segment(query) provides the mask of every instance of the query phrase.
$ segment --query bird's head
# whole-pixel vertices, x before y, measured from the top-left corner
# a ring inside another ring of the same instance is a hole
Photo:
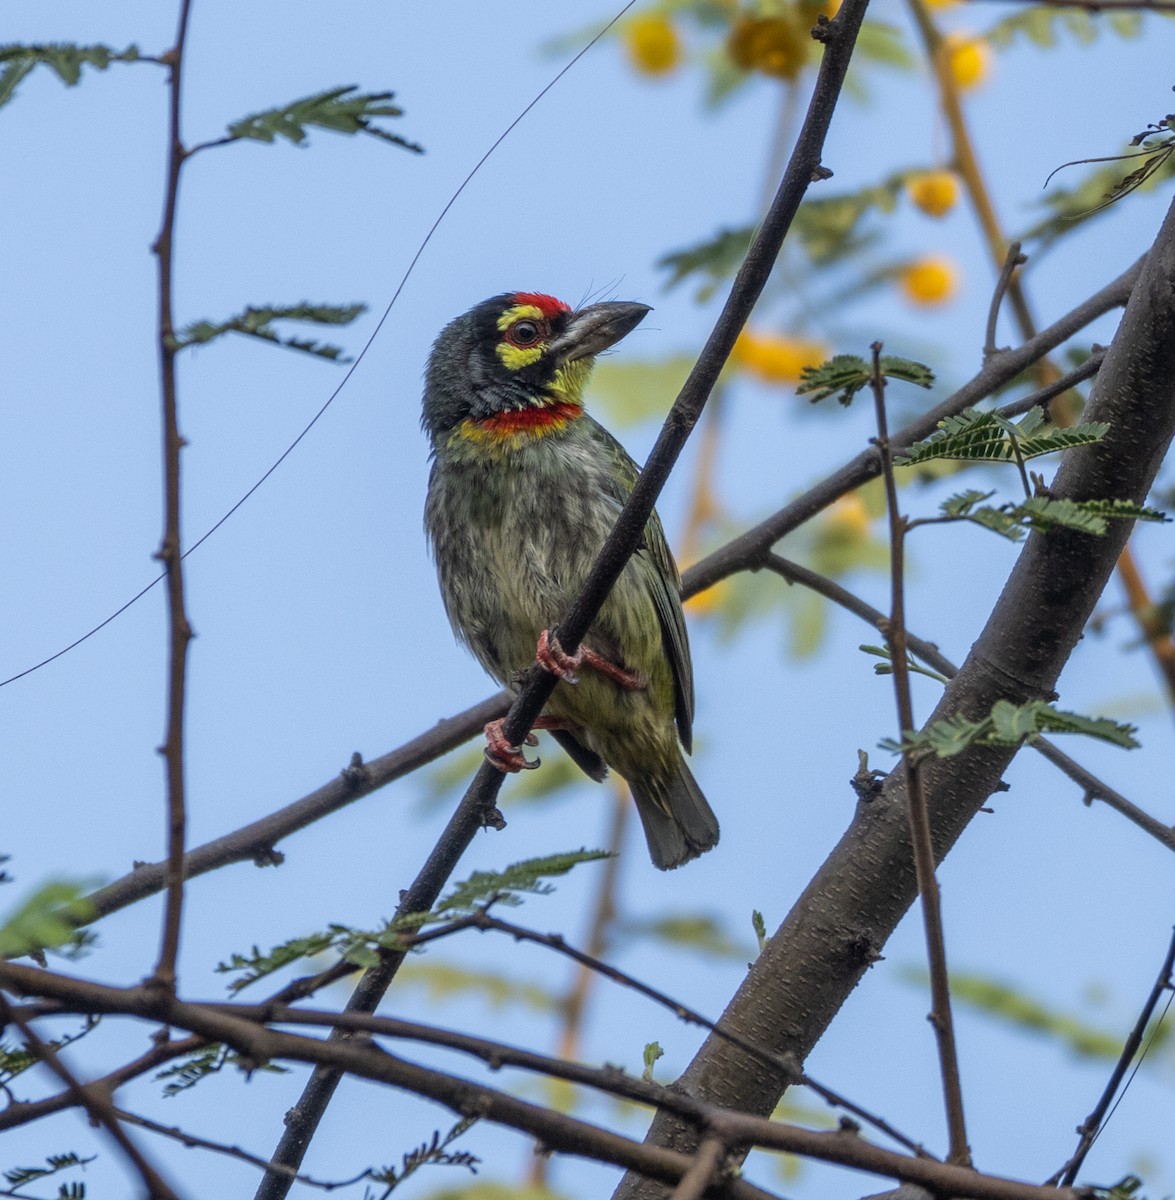
[[[478,438],[526,427],[536,433],[574,417],[582,406],[583,388],[596,355],[619,341],[643,319],[650,307],[636,302],[602,302],[576,310],[542,293],[504,293],[483,302],[445,326],[435,342],[427,367],[422,422],[435,447],[458,429]]]

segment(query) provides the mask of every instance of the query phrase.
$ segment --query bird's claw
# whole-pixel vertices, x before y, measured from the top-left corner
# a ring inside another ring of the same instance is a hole
[[[562,680],[571,684],[579,683],[578,672],[585,664],[626,691],[644,690],[648,685],[648,680],[642,673],[619,666],[585,645],[581,645],[573,655],[566,652],[560,644],[555,633],[545,628],[540,635],[536,651],[536,660],[542,667]]]
[[[484,753],[486,760],[493,766],[504,773],[516,773],[523,770],[532,770],[540,767],[540,759],[527,760],[521,746],[514,745],[509,742],[504,732],[505,718],[487,723],[484,730],[487,743]],[[538,746],[538,739],[534,733],[528,733],[523,744],[530,747]]]
[[[566,682],[573,684],[579,683],[578,670],[586,665],[612,681],[624,691],[643,691],[648,685],[648,680],[642,673],[619,666],[589,647],[581,645],[574,655],[569,655],[560,645],[556,635],[550,629],[544,629],[540,635],[536,651],[536,661],[548,671]]]
[[[549,629],[544,629],[540,634],[536,650],[536,661],[545,669],[570,685],[579,683],[577,672],[584,660],[584,651],[582,647],[573,655],[566,654],[554,633]]]

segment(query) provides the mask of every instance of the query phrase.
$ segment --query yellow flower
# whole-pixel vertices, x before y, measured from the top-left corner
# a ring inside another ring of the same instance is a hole
[[[903,269],[899,276],[902,291],[910,302],[920,307],[934,307],[948,302],[956,293],[958,285],[958,274],[954,264],[950,259],[942,256],[929,256],[912,262]]]
[[[791,80],[797,76],[807,62],[813,44],[807,28],[800,23],[783,17],[758,17],[744,14],[734,24],[727,41],[727,52],[736,66],[749,71],[756,71],[779,78]]]
[[[765,382],[772,383],[793,384],[799,381],[804,367],[819,365],[829,357],[829,350],[821,343],[813,340],[777,335],[760,334],[744,329],[737,339],[732,358],[750,374]]]
[[[732,582],[728,576],[686,600],[683,603],[684,610],[693,616],[700,618],[712,616],[722,605],[729,594]]]
[[[925,0],[927,7],[937,10],[943,10],[952,8],[959,4],[962,0]]]
[[[936,218],[941,218],[954,208],[957,202],[959,193],[959,181],[954,172],[946,169],[940,169],[922,173],[909,179],[906,185],[907,194],[914,205],[929,216]]]
[[[679,64],[681,57],[681,45],[676,28],[667,17],[660,13],[648,12],[637,16],[624,26],[623,37],[629,60],[637,71],[647,75],[660,75],[669,73]]]
[[[856,493],[849,493],[833,503],[826,512],[824,519],[825,529],[830,535],[846,540],[858,541],[865,538],[869,532],[871,520],[865,501]]]
[[[986,80],[991,71],[991,47],[981,36],[962,32],[947,34],[945,41],[945,49],[949,71],[957,87],[961,90],[969,90],[978,86]]]

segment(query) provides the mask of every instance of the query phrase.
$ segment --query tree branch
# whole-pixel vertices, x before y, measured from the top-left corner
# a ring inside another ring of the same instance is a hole
[[[507,1065],[567,1080],[634,1102],[667,1110],[730,1145],[751,1145],[795,1154],[925,1186],[940,1194],[982,1200],[1085,1200],[1082,1192],[985,1174],[934,1159],[902,1154],[871,1144],[850,1130],[818,1131],[720,1108],[681,1091],[628,1075],[614,1067],[593,1068],[460,1033],[389,1017],[290,1008],[270,1005],[195,1004],[159,997],[145,987],[117,988],[15,964],[0,964],[0,986],[56,999],[62,1012],[98,1012],[165,1021],[209,1041],[231,1045],[240,1055],[258,1062],[277,1060],[332,1064],[345,1071],[440,1101],[462,1115],[477,1115],[540,1138],[545,1148],[633,1167],[665,1182],[676,1183],[688,1173],[694,1158],[645,1147],[588,1123],[554,1113],[482,1085],[409,1063],[368,1042],[313,1039],[266,1028],[266,1022],[341,1028],[370,1035],[411,1039],[469,1054],[496,1069]],[[734,1179],[717,1186],[736,1200],[764,1200],[767,1193]]]
[[[184,877],[191,878],[236,862],[251,861],[264,865],[282,861],[274,849],[277,842],[449,751],[481,731],[486,723],[506,714],[511,700],[509,693],[499,692],[369,763],[354,762],[337,778],[274,813],[190,851],[184,858]],[[1125,304],[1142,268],[1140,261],[1033,339],[1013,351],[1000,351],[974,378],[932,410],[893,436],[894,447],[906,447],[934,431],[938,421],[977,403],[1010,382],[1037,359],[1110,310]],[[683,572],[682,595],[687,599],[735,572],[762,567],[773,544],[839,498],[876,475],[877,455],[865,451],[782,509]],[[167,880],[167,861],[141,866],[87,897],[99,918],[161,891]],[[1102,359],[1101,352],[1063,378],[999,409],[1004,416],[1020,415],[1095,374]]]
[[[859,805],[852,824],[763,950],[721,1020],[725,1027],[754,1032],[755,1040],[804,1059],[916,896],[900,778],[891,773],[877,798]],[[1076,644],[1130,531],[1126,521],[1098,539],[1071,532],[1030,535],[989,621],[930,720],[986,713],[999,698],[1019,702],[1051,695],[1060,671]],[[1093,389],[1086,419],[1110,422],[1110,431],[1101,443],[1066,453],[1051,490],[1056,497],[1144,500],[1175,428],[1175,209],[1167,217],[1145,264]],[[948,760],[929,760],[922,768],[939,861],[996,787],[1015,752],[1013,748],[978,748]],[[680,1086],[713,1103],[757,1113],[771,1112],[787,1079],[710,1036],[680,1080]],[[662,1113],[654,1120],[648,1138],[655,1143],[691,1151],[697,1142],[694,1132]],[[660,1193],[629,1177],[617,1193],[626,1200]]]
[[[1157,978],[1133,1028],[1125,1043],[1101,1097],[1093,1110],[1078,1129],[1081,1139],[1073,1156],[1050,1182],[1056,1182],[1061,1186],[1072,1186],[1101,1128],[1115,1096],[1130,1065],[1140,1048],[1148,1025],[1163,992],[1175,988],[1172,972],[1175,968],[1175,934],[1173,934]]]
[[[1045,738],[1035,738],[1030,746],[1082,788],[1086,805],[1100,799],[1170,850],[1175,851],[1175,829],[1147,813],[1078,763]],[[834,581],[776,554],[768,554],[763,566],[790,582],[809,588],[865,621],[884,634],[886,620],[884,614]],[[935,670],[949,678],[958,674],[958,667],[939,650],[938,646],[907,631],[907,643],[916,656]]]
[[[176,41],[169,55],[169,130],[166,190],[162,226],[153,248],[158,264],[158,350],[161,376],[165,527],[161,546],[156,555],[166,571],[169,635],[166,736],[162,749],[167,775],[167,893],[160,950],[153,978],[156,986],[174,992],[183,900],[183,866],[186,819],[184,772],[184,716],[187,652],[192,633],[185,610],[181,521],[180,455],[184,442],[179,432],[173,313],[173,261],[175,220],[181,171],[187,153],[181,141],[180,114],[183,55],[192,0],[181,0]]]
[[[811,181],[821,177],[821,153],[868,0],[847,0],[834,20],[817,25],[827,46],[807,115],[777,194],[737,274],[717,322],[670,411],[638,481],[564,620],[558,624],[559,639],[567,653],[574,653],[626,563],[638,547],[660,491],[693,428],[741,330],[767,282],[791,222]],[[494,804],[504,776],[487,762],[482,764],[430,858],[401,901],[398,913],[428,910],[478,827],[502,821]],[[273,1159],[297,1168],[339,1080],[337,1073],[320,1069],[315,1072],[293,1112]],[[530,670],[506,718],[503,731],[510,744],[522,744],[558,681],[555,676],[536,665]],[[385,953],[379,965],[366,971],[348,1005],[348,1011],[374,1011],[399,967],[403,954]],[[261,1183],[256,1200],[281,1200],[288,1193],[289,1179],[271,1172]]]
[[[30,1051],[64,1083],[74,1102],[84,1108],[94,1123],[104,1127],[140,1176],[151,1200],[178,1200],[176,1194],[123,1130],[108,1096],[98,1090],[85,1087],[65,1064],[52,1046],[43,1041],[25,1018],[13,1008],[4,994],[0,991],[0,1028],[9,1023],[17,1025]]]
[[[919,767],[909,749],[901,752],[901,768],[918,891],[921,901],[933,1006],[929,1017],[936,1038],[950,1143],[949,1162],[971,1166],[951,1008],[949,981],[941,911],[941,898],[936,876],[931,825]],[[907,522],[900,509],[885,404],[885,381],[881,373],[881,342],[872,343],[872,384],[878,435],[876,441],[886,494],[890,542],[891,612],[884,631],[890,654],[900,741],[904,742],[915,726],[909,677],[905,606],[904,552]]]

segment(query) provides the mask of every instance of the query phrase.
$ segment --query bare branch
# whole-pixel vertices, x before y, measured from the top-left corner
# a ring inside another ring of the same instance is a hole
[[[746,1032],[780,1052],[804,1059],[917,895],[900,776],[892,774],[873,797],[861,803],[847,831],[762,951],[721,1019],[722,1026]],[[1126,521],[1098,539],[1072,532],[1031,533],[985,628],[931,716],[932,722],[963,713],[989,712],[998,699],[1015,703],[1049,696],[1105,586],[1129,530]],[[1171,209],[1137,280],[1125,313],[1095,383],[1085,419],[1110,423],[1103,442],[1066,452],[1052,487],[1053,495],[1069,499],[1123,499],[1139,503],[1146,497],[1175,428],[1175,211]],[[922,765],[937,858],[940,862],[1001,781],[1015,748],[983,747],[949,759],[931,759]],[[710,1102],[759,1114],[773,1110],[786,1081],[711,1035],[680,1079],[679,1086]],[[658,1144],[691,1151],[697,1143],[693,1132],[663,1112],[654,1118],[648,1138]],[[804,516],[807,498],[752,535],[766,540],[778,525]],[[860,483],[855,467],[825,481],[823,494]],[[625,1200],[660,1194],[629,1178],[617,1194]],[[981,374],[1006,363],[1012,351],[996,356]],[[720,553],[735,558],[737,542]],[[718,569],[706,582],[726,574]]]
[[[341,1070],[438,1100],[463,1115],[473,1113],[540,1138],[545,1148],[635,1168],[662,1182],[677,1184],[695,1162],[693,1157],[641,1145],[582,1121],[557,1114],[482,1085],[410,1063],[367,1042],[313,1039],[266,1028],[264,1022],[342,1028],[371,1035],[410,1038],[471,1054],[493,1068],[512,1066],[541,1072],[674,1113],[728,1145],[751,1145],[792,1153],[925,1186],[940,1194],[984,1200],[1085,1200],[1081,1191],[1027,1183],[877,1147],[848,1129],[820,1132],[714,1106],[675,1087],[664,1087],[626,1074],[614,1067],[593,1068],[452,1031],[371,1014],[345,1014],[268,1005],[195,1004],[164,998],[144,987],[122,989],[15,964],[0,964],[0,984],[13,990],[57,999],[62,1011],[117,1013],[189,1029],[205,1040],[232,1045],[243,1056],[258,1062],[277,1060],[332,1064]],[[768,1194],[737,1179],[714,1185],[735,1200],[765,1200]]]
[[[1101,800],[1171,850],[1175,852],[1175,829],[1147,813],[1078,763],[1045,738],[1036,738],[1030,746],[1082,788],[1086,804]],[[764,568],[772,571],[788,581],[809,588],[862,619],[883,634],[886,626],[885,615],[834,581],[776,554],[769,554],[764,561]],[[907,631],[907,644],[917,657],[944,676],[952,679],[958,672],[958,667],[939,650],[938,646]]]
[[[1175,967],[1175,934],[1173,934],[1164,960],[1152,989],[1124,1046],[1104,1091],[1095,1107],[1078,1129],[1081,1136],[1079,1144],[1072,1158],[1049,1182],[1057,1182],[1061,1186],[1072,1186],[1087,1155],[1098,1135],[1115,1096],[1130,1065],[1138,1052],[1148,1025],[1163,993],[1175,988],[1172,972]]]
[[[10,1022],[19,1028],[29,1048],[64,1084],[76,1103],[83,1107],[95,1123],[104,1126],[142,1179],[151,1200],[178,1200],[177,1195],[157,1171],[147,1160],[122,1128],[108,1095],[92,1088],[85,1087],[69,1069],[54,1049],[40,1038],[30,1024],[9,1002],[7,997],[0,991],[0,1027]]]
[[[671,1012],[683,1022],[698,1026],[789,1076],[790,1082],[810,1088],[829,1104],[843,1109],[918,1155],[929,1156],[921,1144],[903,1134],[883,1118],[863,1108],[809,1076],[794,1059],[785,1058],[748,1037],[724,1027],[670,996],[594,956],[569,945],[560,934],[543,934],[491,915],[485,908],[405,940],[415,947],[468,929],[493,930],[506,934],[515,940],[544,946],[568,957],[588,969],[636,992]]]
[[[672,1200],[699,1200],[715,1180],[722,1167],[722,1161],[726,1151],[726,1146],[723,1139],[710,1135],[704,1138],[700,1145],[690,1168],[682,1177],[672,1194]]]
[[[191,1053],[204,1045],[204,1039],[196,1036],[158,1043],[140,1057],[91,1082],[88,1086],[103,1095],[113,1095],[117,1088],[171,1060]],[[0,1110],[0,1131],[26,1124],[76,1105],[78,1101],[75,1091],[68,1090],[34,1101],[13,1101]],[[14,1013],[22,1011],[16,1006],[10,1006]]]
[[[186,819],[184,776],[184,716],[187,652],[192,633],[185,609],[181,523],[180,457],[184,442],[179,432],[173,313],[173,250],[180,175],[187,154],[181,140],[180,113],[183,56],[192,0],[181,0],[175,45],[168,55],[169,132],[166,189],[162,227],[153,247],[158,263],[158,349],[161,374],[165,527],[161,546],[155,557],[164,565],[167,586],[169,657],[167,693],[167,730],[162,750],[167,772],[167,891],[160,951],[153,978],[156,986],[174,992],[183,900],[183,865]]]
[[[995,287],[989,309],[986,327],[983,355],[985,361],[997,352],[995,342],[999,312],[1004,298],[1011,284],[1015,270],[1027,262],[1027,257],[1021,253],[1021,242],[1015,241],[1009,245],[1006,257]]]
[[[951,1009],[949,979],[930,821],[917,762],[910,750],[903,750],[901,757],[918,891],[921,898],[933,1003],[929,1019],[936,1036],[950,1141],[949,1162],[967,1166],[971,1164]],[[887,418],[884,380],[881,370],[881,342],[872,343],[872,384],[878,435],[876,441],[886,493],[890,541],[891,613],[884,632],[890,651],[900,742],[915,730],[909,675],[904,590],[904,551],[907,522],[900,509]]]

